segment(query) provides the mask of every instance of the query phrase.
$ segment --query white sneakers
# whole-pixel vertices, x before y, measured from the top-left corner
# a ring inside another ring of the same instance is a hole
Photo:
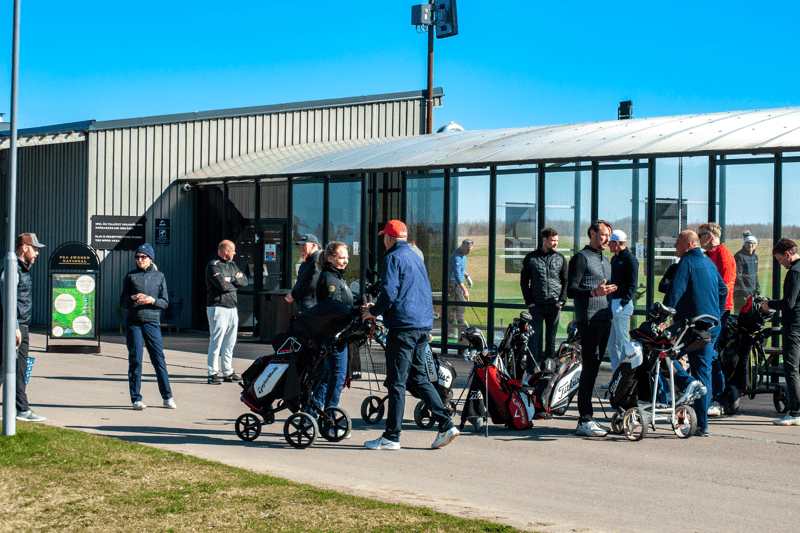
[[[773,424],[780,426],[800,426],[800,416],[793,416],[787,413],[783,418],[773,420]]]
[[[37,414],[30,409],[26,411],[18,412],[15,419],[22,421],[37,422],[41,422],[46,420],[46,417]]]
[[[603,437],[607,435],[607,430],[599,425],[596,421],[592,420],[588,420],[590,421],[579,422],[577,427],[576,434],[580,436],[595,437]]]
[[[163,403],[163,407],[169,409],[176,409],[177,407],[175,402],[173,398],[167,398],[169,399],[165,399]]]
[[[139,411],[145,410],[148,407],[141,401],[135,401],[133,404],[133,409]]]
[[[173,398],[168,398],[163,401],[163,407],[169,409],[176,409],[177,406]],[[135,401],[133,404],[133,409],[139,411],[145,410],[148,407],[141,401]]]
[[[437,436],[432,444],[431,449],[437,449],[442,448],[454,440],[460,433],[458,429],[454,426],[448,430],[443,432],[439,432]]]
[[[375,450],[399,450],[401,447],[399,442],[388,440],[382,436],[377,439],[370,441],[365,442],[365,446],[370,449]]]

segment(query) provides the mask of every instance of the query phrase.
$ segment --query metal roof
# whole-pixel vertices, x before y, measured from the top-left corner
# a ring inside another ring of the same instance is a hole
[[[573,162],[591,160],[621,160],[747,153],[766,153],[800,151],[800,107],[727,112],[508,129],[455,132],[399,138],[369,139],[296,145],[234,158],[185,176],[184,180],[223,180],[265,177],[360,173],[365,172],[454,168],[474,168],[502,165]]]
[[[426,99],[428,91],[422,90],[330,99],[300,102],[205,111],[115,120],[101,121],[92,120],[21,129],[18,132],[18,136],[38,135],[64,133],[79,131],[99,131],[103,130],[154,125],[212,119],[327,108],[372,103],[390,102],[404,100]],[[433,89],[434,99],[443,97],[443,91],[441,87]],[[7,136],[11,133],[7,130],[0,132],[0,136]]]

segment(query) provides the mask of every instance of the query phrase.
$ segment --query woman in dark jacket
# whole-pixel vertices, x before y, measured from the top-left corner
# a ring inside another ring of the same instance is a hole
[[[153,248],[148,242],[137,248],[135,257],[137,268],[128,273],[124,279],[120,301],[121,307],[127,309],[126,324],[126,340],[129,358],[128,374],[130,395],[134,410],[144,410],[147,406],[143,403],[140,392],[142,367],[143,345],[146,346],[156,373],[159,390],[164,401],[163,407],[175,410],[176,405],[173,399],[163,351],[160,322],[162,310],[166,309],[169,304],[165,276],[156,269],[153,263]]]
[[[353,303],[352,293],[344,280],[344,275],[349,259],[347,244],[339,242],[331,242],[319,255],[317,266],[320,273],[316,288],[317,303],[327,300],[339,301],[350,307]],[[329,356],[325,360],[323,378],[314,391],[313,400],[317,407],[321,409],[337,406],[346,379],[348,354],[346,345],[334,345]]]

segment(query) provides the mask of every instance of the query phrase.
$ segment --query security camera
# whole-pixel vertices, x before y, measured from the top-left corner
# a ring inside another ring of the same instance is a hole
[[[192,185],[189,183],[185,183],[184,185],[183,183],[182,189],[183,191],[188,192],[192,189]]]

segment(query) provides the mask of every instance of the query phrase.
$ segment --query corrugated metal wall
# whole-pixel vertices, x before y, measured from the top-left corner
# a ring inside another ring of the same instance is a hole
[[[87,210],[87,146],[85,142],[63,142],[65,143],[18,148],[18,193],[16,233],[33,232],[46,247],[41,251],[31,272],[34,285],[33,319],[33,324],[47,324],[49,306],[47,270],[49,259],[53,250],[65,242],[78,240],[82,241],[88,223]],[[3,150],[4,169],[9,151]]]
[[[104,122],[96,123],[87,140],[88,170],[88,197],[81,235],[89,243],[91,238],[90,216],[94,215],[147,216],[147,241],[154,242],[154,218],[170,218],[172,239],[169,245],[154,245],[157,265],[166,275],[168,285],[183,302],[182,327],[190,324],[189,311],[192,307],[193,217],[192,192],[185,192],[175,185],[175,180],[209,165],[242,155],[290,145],[335,140],[424,134],[424,99],[369,103],[273,113],[104,129]],[[101,297],[104,303],[99,327],[103,329],[117,327],[112,304],[119,298],[123,276],[134,267],[134,252],[99,252],[103,279]],[[435,104],[440,104],[442,98],[437,96]]]

